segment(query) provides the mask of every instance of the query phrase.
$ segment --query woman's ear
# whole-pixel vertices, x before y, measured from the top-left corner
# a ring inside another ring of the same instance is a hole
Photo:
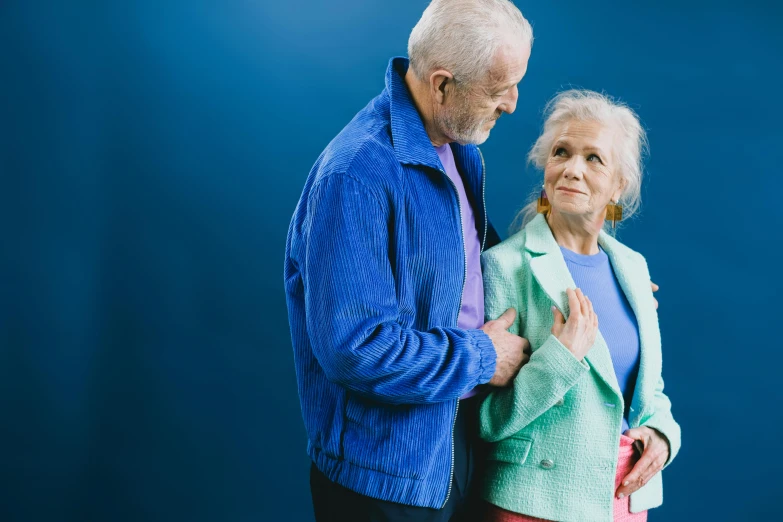
[[[624,192],[625,188],[627,184],[627,181],[625,177],[621,176],[619,186],[615,191],[612,198],[612,201],[617,202],[620,198]]]

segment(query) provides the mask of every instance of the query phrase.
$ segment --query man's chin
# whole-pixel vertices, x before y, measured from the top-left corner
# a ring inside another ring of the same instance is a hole
[[[474,133],[470,136],[462,139],[456,139],[452,140],[455,141],[461,145],[470,145],[468,144],[476,145],[480,145],[484,143],[488,138],[490,134],[490,130],[487,130],[480,133]]]

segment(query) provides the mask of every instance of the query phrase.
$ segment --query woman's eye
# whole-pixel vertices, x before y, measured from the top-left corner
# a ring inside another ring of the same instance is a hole
[[[590,154],[587,159],[587,160],[592,162],[596,162],[596,161],[602,164],[604,164],[603,163],[600,157],[595,154]]]
[[[558,147],[554,152],[553,156],[563,156],[566,154],[566,150],[562,147]]]

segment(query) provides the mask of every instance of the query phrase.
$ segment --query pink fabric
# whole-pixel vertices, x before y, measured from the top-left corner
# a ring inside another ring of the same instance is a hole
[[[638,460],[638,455],[633,446],[634,439],[621,434],[618,458],[617,471],[615,479],[615,492],[630,471]],[[543,519],[512,512],[489,503],[485,515],[484,522],[550,522]],[[647,522],[647,511],[636,513],[630,513],[630,496],[618,500],[615,495],[614,502],[614,522]]]
[[[619,487],[623,479],[629,474],[638,460],[639,456],[633,445],[635,439],[621,434],[617,470],[615,481],[615,492]],[[627,496],[622,499],[617,499],[615,494],[614,503],[614,518],[615,522],[647,522],[647,511],[636,513],[630,513],[629,509],[630,505],[630,497]]]

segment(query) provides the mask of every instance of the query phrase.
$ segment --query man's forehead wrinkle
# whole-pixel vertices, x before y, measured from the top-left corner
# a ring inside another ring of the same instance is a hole
[[[496,61],[490,69],[488,76],[488,83],[492,86],[496,86],[502,83],[506,82],[509,68],[507,63],[500,64]]]

